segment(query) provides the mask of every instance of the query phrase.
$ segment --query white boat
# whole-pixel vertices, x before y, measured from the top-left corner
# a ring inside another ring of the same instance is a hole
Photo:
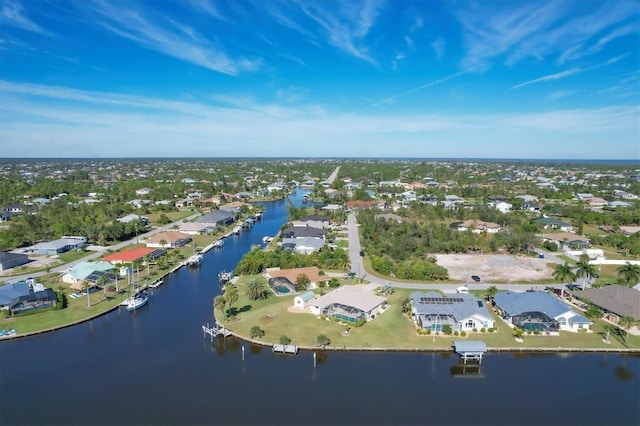
[[[263,238],[263,243],[265,243],[265,244],[270,242],[274,239],[272,238],[274,237],[266,236],[264,237]]]
[[[127,311],[131,312],[143,306],[148,302],[149,298],[146,294],[143,293],[143,294],[136,296],[132,299],[130,299],[126,307]]]
[[[223,239],[219,239],[215,241],[212,246],[216,248],[222,247],[224,245],[224,241]]]
[[[238,235],[240,232],[242,228],[241,226],[236,226],[235,228],[234,226],[232,233]]]
[[[161,279],[157,281],[148,285],[150,286],[148,287],[153,288],[157,288],[161,285],[163,284],[163,280]]]
[[[191,256],[187,259],[187,265],[192,266],[198,266],[202,263],[203,259],[203,255],[198,253]]]

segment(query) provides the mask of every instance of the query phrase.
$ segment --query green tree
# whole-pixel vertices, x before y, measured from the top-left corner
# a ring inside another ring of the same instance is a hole
[[[624,279],[626,286],[630,287],[633,284],[637,283],[640,279],[640,266],[626,262],[625,265],[621,266],[617,269],[618,275]]]
[[[90,309],[91,305],[90,292],[89,290],[91,285],[91,283],[85,280],[82,284],[83,291],[85,291],[87,295],[87,300],[88,306]]]
[[[310,280],[306,274],[302,273],[297,275],[296,280],[298,286],[298,290],[300,291],[302,290],[306,290],[308,285],[310,284]]]
[[[569,264],[565,262],[564,264],[556,264],[553,273],[553,277],[557,280],[563,282],[563,287],[562,296],[564,296],[564,284],[567,282],[574,282],[576,279],[576,275],[573,271],[573,268]]]
[[[287,344],[288,346],[291,342],[291,340],[288,336],[284,335],[281,335],[279,339],[279,343],[286,346]]]
[[[226,309],[227,300],[224,295],[218,295],[213,299],[213,303],[214,309],[216,309],[220,310],[223,314],[224,318],[226,318],[227,317],[225,307]]]
[[[625,346],[626,344],[630,328],[637,324],[638,324],[638,322],[634,317],[628,316],[624,316],[619,319],[618,324],[621,327],[626,331],[625,340]]]
[[[586,256],[581,258],[576,265],[576,272],[575,270],[576,277],[582,279],[582,290],[584,290],[586,286],[586,282],[591,280],[591,278],[597,274],[597,272],[594,266],[588,262],[588,258]]]
[[[256,339],[262,338],[265,334],[265,331],[263,330],[258,326],[253,326],[250,331],[250,337]]]
[[[253,300],[259,300],[266,299],[270,296],[271,292],[266,283],[262,280],[257,278],[253,278],[246,284],[244,292],[248,299]]]
[[[496,286],[490,286],[485,292],[485,299],[491,301],[493,301],[494,298],[498,292],[498,290]]]
[[[234,284],[228,283],[225,286],[224,296],[229,307],[229,311],[231,310],[232,306],[238,299],[239,295],[237,289]]]
[[[107,277],[104,275],[100,275],[100,276],[97,281],[97,285],[101,287],[103,290],[105,300],[107,297],[107,292],[106,294],[107,285],[106,287]]]
[[[316,337],[316,344],[323,347],[323,349],[328,345],[330,344],[330,340],[326,335],[322,334],[321,334]]]

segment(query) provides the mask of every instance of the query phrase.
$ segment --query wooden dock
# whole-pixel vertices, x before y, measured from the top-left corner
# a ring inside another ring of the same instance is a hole
[[[272,348],[272,352],[276,353],[289,354],[293,354],[293,355],[297,354],[299,350],[298,346],[290,345],[274,344]]]
[[[208,334],[213,342],[214,337],[221,335],[224,337],[229,337],[232,333],[231,331],[223,327],[221,324],[217,323],[214,327],[210,327],[208,323],[206,325],[202,325],[203,335],[205,338]]]

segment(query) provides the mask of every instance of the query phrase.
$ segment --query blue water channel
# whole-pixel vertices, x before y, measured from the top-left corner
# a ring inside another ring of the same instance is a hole
[[[614,354],[487,354],[480,368],[462,365],[453,353],[319,353],[314,367],[313,353],[302,352],[295,356],[275,355],[269,350],[232,339],[209,340],[203,337],[201,326],[212,321],[212,299],[220,293],[217,276],[222,270],[232,270],[252,244],[261,244],[263,236],[274,236],[286,220],[287,202],[266,203],[265,217],[249,231],[225,240],[224,248],[209,252],[200,268],[184,268],[165,278],[163,286],[155,290],[149,305],[131,314],[121,309],[94,320],[61,331],[0,343],[0,425],[9,425],[325,425],[625,425],[640,425],[640,357]]]

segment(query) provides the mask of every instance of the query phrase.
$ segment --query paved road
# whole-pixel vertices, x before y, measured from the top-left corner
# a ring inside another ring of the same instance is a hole
[[[338,174],[340,169],[340,166],[337,166],[327,180],[329,183],[333,183],[337,177]]]
[[[394,287],[401,288],[426,289],[435,289],[447,292],[453,292],[462,284],[444,284],[439,282],[427,283],[408,283],[395,281],[388,279],[384,279],[368,274],[364,267],[363,260],[360,255],[361,247],[358,230],[358,226],[355,214],[351,213],[348,217],[349,256],[351,264],[351,271],[357,274],[360,279],[368,281],[377,286],[387,284]],[[500,290],[506,290],[523,291],[529,289],[542,290],[546,287],[554,287],[561,288],[558,286],[519,284],[515,283],[507,284],[479,283],[466,283],[469,290],[485,290],[493,285]]]
[[[30,277],[36,277],[55,272],[60,273],[66,272],[71,267],[81,262],[88,261],[103,257],[108,249],[109,250],[116,251],[132,244],[137,244],[139,241],[149,237],[157,233],[166,231],[181,223],[191,220],[199,216],[199,214],[195,214],[182,220],[158,227],[137,236],[127,241],[122,242],[112,246],[105,247],[101,250],[97,251],[71,263],[61,265],[53,268],[48,272],[44,271],[31,273],[17,276],[11,276],[5,277],[7,281],[15,282],[24,280]],[[0,279],[4,279],[1,276]]]

